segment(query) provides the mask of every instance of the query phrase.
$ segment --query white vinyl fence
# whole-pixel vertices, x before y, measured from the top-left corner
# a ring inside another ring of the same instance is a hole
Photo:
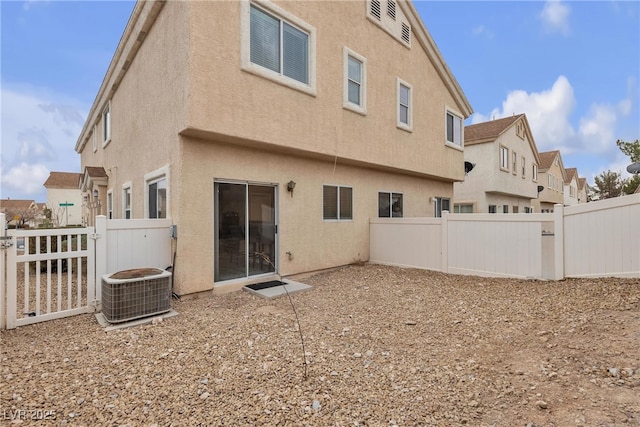
[[[384,264],[422,268],[451,273],[484,276],[547,279],[559,280],[568,277],[640,277],[640,194],[567,207],[556,205],[552,214],[443,214],[443,218],[413,218],[371,219],[370,224],[370,261]]]
[[[0,233],[5,233],[0,240],[0,328],[12,329],[20,326],[99,310],[101,298],[101,276],[130,268],[154,267],[164,269],[171,264],[171,254],[170,219],[134,220],[108,220],[103,216],[96,217],[96,227],[51,229],[6,230],[5,214],[0,214]]]

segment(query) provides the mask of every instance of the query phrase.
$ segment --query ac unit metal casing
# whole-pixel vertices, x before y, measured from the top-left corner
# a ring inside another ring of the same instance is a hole
[[[171,286],[171,273],[165,270],[155,269],[159,273],[128,279],[115,279],[108,275],[102,276],[102,314],[109,323],[118,323],[159,314],[170,311],[172,291]]]

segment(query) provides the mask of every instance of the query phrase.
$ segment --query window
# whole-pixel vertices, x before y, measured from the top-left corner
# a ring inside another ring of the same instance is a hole
[[[509,205],[503,205],[503,213],[509,213]]]
[[[473,204],[454,204],[454,213],[473,213]]]
[[[379,192],[378,195],[378,208],[379,212],[378,216],[381,218],[398,217],[403,217],[403,195],[399,193]]]
[[[259,7],[248,2],[241,2],[241,10],[242,44],[241,49],[242,69],[275,81],[279,83],[310,94],[315,94],[315,29],[283,9],[267,1],[262,1]]]
[[[550,173],[548,176],[548,188],[553,189],[554,184],[553,177]]]
[[[538,174],[538,168],[537,164],[533,164],[532,167],[532,180],[537,182]]]
[[[97,142],[97,136],[98,130],[97,132],[97,128],[94,124],[94,127],[92,133],[92,139],[93,151],[94,153],[97,152],[98,145]]]
[[[111,190],[110,189],[107,193],[107,218],[109,219],[113,219],[113,194]]]
[[[508,171],[509,166],[508,162],[509,162],[509,149],[503,146],[500,146],[500,169],[506,170]]]
[[[166,178],[161,178],[148,184],[148,191],[149,197],[148,201],[149,209],[149,218],[167,218],[167,183]]]
[[[123,218],[126,219],[131,219],[131,187],[130,183],[123,185]]]
[[[446,113],[446,142],[462,147],[462,118],[448,111]]]
[[[517,154],[514,150],[512,153],[512,172],[515,176],[517,173]]]
[[[366,59],[360,55],[346,48],[343,48],[344,68],[344,91],[343,106],[357,113],[366,114]]]
[[[110,100],[102,114],[102,120],[103,142],[103,146],[107,145],[111,139],[111,130],[110,107]]]
[[[323,220],[353,220],[352,205],[352,188],[339,186],[325,185],[323,187]]]
[[[525,213],[532,213],[533,211],[533,209],[529,207],[525,207],[525,209],[524,207]]]
[[[489,205],[488,210],[489,213],[497,213],[497,209],[496,205]]]
[[[412,112],[411,85],[398,79],[397,78],[398,113],[397,122],[397,126],[402,129],[409,131],[412,129]]]
[[[525,178],[526,165],[526,161],[524,156],[522,156],[521,160],[521,164],[522,178]]]
[[[436,197],[435,200],[435,207],[434,216],[437,217],[441,217],[442,215],[442,211],[450,211],[450,200],[451,199],[447,198]]]
[[[512,212],[515,213],[519,213],[519,207],[517,206],[513,206],[512,208]]]

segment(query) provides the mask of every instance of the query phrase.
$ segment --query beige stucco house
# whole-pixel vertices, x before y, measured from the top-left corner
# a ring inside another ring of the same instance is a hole
[[[38,203],[33,200],[23,199],[0,199],[0,213],[5,213],[7,224],[10,227],[25,228],[35,228],[41,225],[45,219],[44,213],[45,203]]]
[[[47,207],[50,211],[51,221],[54,226],[83,225],[82,211],[83,197],[79,187],[81,174],[70,172],[59,172],[52,171],[43,186],[47,189]]]
[[[544,188],[540,193],[538,199],[533,201],[535,206],[536,212],[549,213],[554,212],[554,204],[564,204],[564,183],[566,180],[566,173],[559,150],[540,153],[539,181]]]
[[[454,200],[453,213],[532,213],[532,200],[538,196],[538,166],[540,161],[538,151],[525,114],[509,117],[471,125],[465,127],[465,160],[474,166],[465,178],[464,182],[455,182],[454,187]]]
[[[284,276],[348,264],[369,258],[369,218],[381,216],[434,216],[434,202],[453,198],[453,183],[464,179],[463,123],[473,110],[410,1],[386,0],[333,2],[246,1],[137,2],[76,145],[83,168],[102,168],[105,179],[83,179],[83,188],[93,205],[110,206],[112,218],[170,218],[177,227],[175,289],[178,294],[236,289],[247,283],[270,279],[275,269]]]
[[[567,206],[574,205],[580,203],[578,195],[579,183],[579,177],[578,172],[576,168],[565,168],[566,175],[566,179],[564,183],[564,205]]]
[[[579,177],[578,180],[578,203],[587,203],[588,199],[588,187],[586,178]]]

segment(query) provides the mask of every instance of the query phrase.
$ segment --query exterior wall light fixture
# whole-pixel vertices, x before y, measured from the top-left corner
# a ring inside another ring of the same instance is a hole
[[[293,192],[296,185],[296,183],[292,180],[287,183],[287,191],[291,193],[291,197],[293,197]]]

